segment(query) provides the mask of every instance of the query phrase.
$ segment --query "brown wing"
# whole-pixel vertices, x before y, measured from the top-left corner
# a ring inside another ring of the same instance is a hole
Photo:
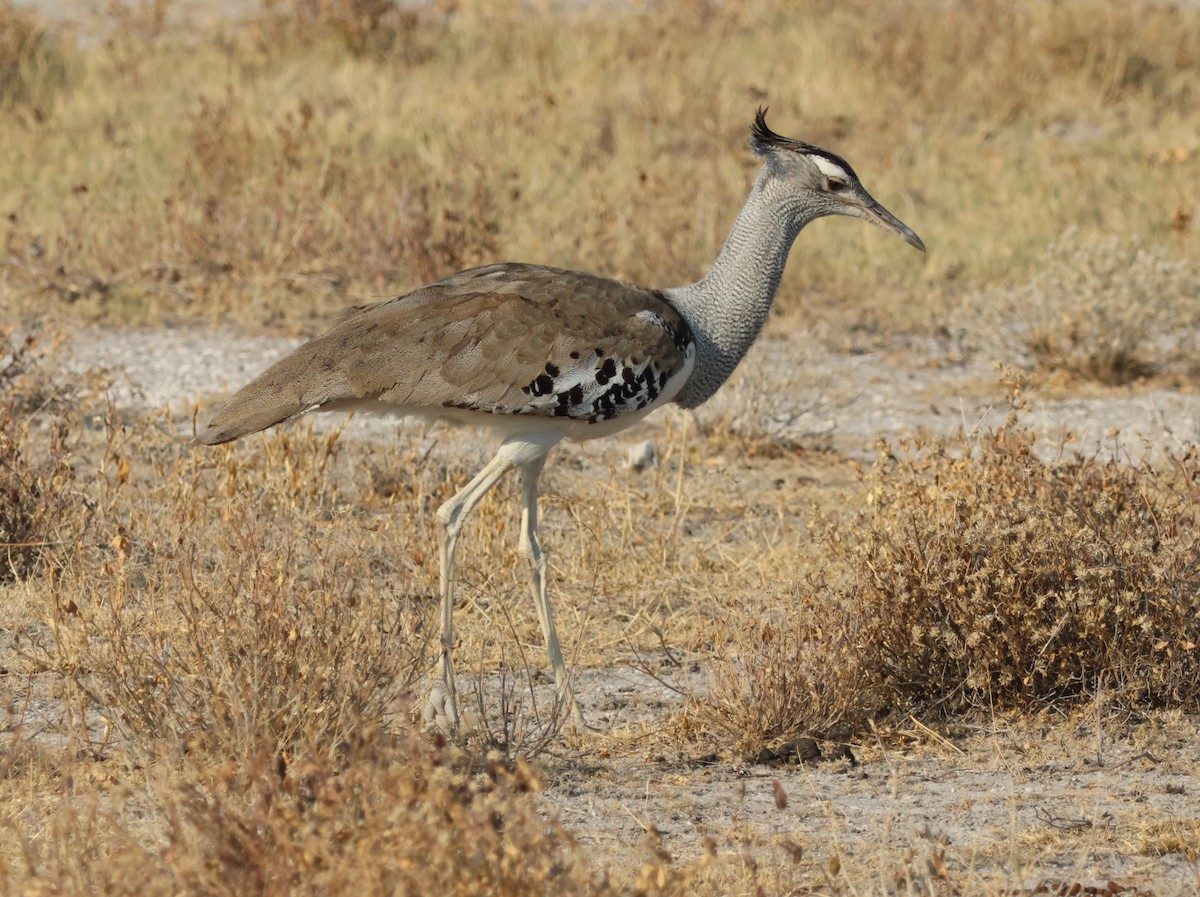
[[[400,411],[454,407],[499,414],[531,414],[596,420],[614,417],[654,401],[665,382],[684,367],[691,352],[691,334],[680,316],[658,292],[583,273],[523,264],[499,264],[468,270],[400,297],[350,310],[331,330],[300,347],[238,392],[197,439],[211,445],[264,429],[307,410],[374,399]]]

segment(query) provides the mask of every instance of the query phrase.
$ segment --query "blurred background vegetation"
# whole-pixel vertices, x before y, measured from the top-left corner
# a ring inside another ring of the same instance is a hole
[[[1118,237],[1162,245],[1170,256],[1196,256],[1200,246],[1193,220],[1200,181],[1200,20],[1192,8],[1092,0],[1054,5],[1030,0],[1001,5],[855,0],[599,3],[454,2],[410,5],[384,0],[277,0],[223,17],[201,3],[120,2],[71,24],[3,0],[0,7],[0,199],[5,238],[0,305],[9,319],[56,317],[105,323],[231,322],[255,328],[312,331],[317,317],[354,300],[397,292],[482,261],[510,259],[569,266],[663,287],[696,279],[715,256],[754,173],[745,134],[756,106],[767,105],[775,129],[846,155],[875,195],[923,236],[931,252],[918,264],[899,242],[847,221],[824,222],[807,232],[779,298],[783,312],[805,303],[813,319],[882,330],[929,332],[972,290],[1028,281],[1052,243],[1070,227],[1083,239]]]

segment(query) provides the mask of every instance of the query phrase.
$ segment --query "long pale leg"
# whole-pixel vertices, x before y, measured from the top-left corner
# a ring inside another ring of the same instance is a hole
[[[548,650],[556,685],[560,698],[568,703],[573,722],[580,728],[586,728],[579,706],[575,698],[571,681],[564,662],[547,593],[546,574],[546,560],[537,537],[538,518],[537,513],[538,483],[546,458],[544,456],[520,465],[522,489],[522,511],[519,550],[530,562],[532,573],[531,590]]]
[[[503,446],[496,456],[459,492],[438,509],[437,518],[442,530],[439,559],[442,617],[442,644],[440,662],[440,673],[434,682],[430,696],[421,716],[428,722],[432,721],[445,731],[452,731],[457,728],[458,720],[455,683],[451,656],[454,642],[452,617],[454,598],[453,569],[456,544],[465,519],[489,490],[516,464]]]

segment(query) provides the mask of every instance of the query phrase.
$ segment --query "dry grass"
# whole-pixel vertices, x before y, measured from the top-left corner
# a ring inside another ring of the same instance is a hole
[[[522,8],[458,4],[453,15],[378,2],[277,4],[236,30],[181,36],[162,26],[163,3],[83,48],[64,42],[70,76],[45,111],[22,99],[3,113],[9,138],[0,184],[9,218],[4,303],[11,313],[119,323],[192,319],[311,329],[311,319],[357,298],[390,293],[484,260],[511,258],[577,266],[656,285],[689,281],[710,264],[750,180],[752,161],[740,148],[754,106],[767,101],[778,128],[847,153],[874,192],[934,246],[923,271],[897,241],[845,221],[812,227],[780,300],[794,307],[802,285],[819,319],[870,328],[935,328],[960,293],[1004,279],[1027,280],[1067,223],[1086,239],[1120,234],[1165,246],[1171,258],[1195,253],[1194,190],[1200,156],[1193,129],[1200,24],[1191,10],[1091,2],[1060,7],[1031,3],[929,16],[869,4],[704,3],[698,0],[621,14],[532,15]],[[920,290],[923,302],[894,301]]]
[[[533,796],[544,778],[643,752],[687,756],[714,741],[726,757],[803,733],[842,738],[916,716],[930,723],[985,708],[1035,709],[1093,701],[1128,709],[1197,709],[1196,460],[1191,453],[1135,466],[1123,458],[1047,458],[1018,416],[997,433],[900,445],[849,485],[840,459],[803,455],[830,412],[783,369],[733,383],[726,412],[694,433],[671,427],[658,444],[660,465],[641,473],[606,471],[607,457],[565,446],[546,475],[545,530],[561,633],[578,666],[706,664],[713,686],[670,726],[631,727],[597,749],[564,744],[541,682],[540,632],[517,553],[512,483],[484,502],[461,542],[460,692],[484,717],[480,736],[456,745],[414,731],[410,714],[436,638],[432,511],[467,480],[482,460],[404,433],[385,446],[303,426],[204,453],[188,450],[177,420],[100,406],[53,374],[55,362],[6,332],[0,351],[0,681],[12,686],[0,728],[0,892],[36,893],[829,894],[999,892],[932,833],[900,857],[882,849],[851,861],[834,841],[742,831],[732,852],[698,841],[676,860],[648,824],[646,846],[598,856],[551,819]],[[778,128],[847,154],[882,202],[919,230],[932,250],[922,269],[898,241],[849,222],[822,222],[804,234],[773,328],[804,326],[853,351],[943,329],[964,298],[966,338],[1010,360],[1112,383],[1148,373],[1192,377],[1195,227],[1200,16],[1192,9],[1103,3],[954,6],[933,17],[914,4],[690,2],[548,14],[519,3],[411,10],[380,0],[272,2],[240,27],[174,28],[169,1],[116,7],[99,24],[104,39],[81,41],[0,0],[0,211],[6,218],[0,296],[5,321],[128,324],[218,323],[310,333],[336,308],[499,257],[568,265],[653,284],[689,281],[710,263],[754,172],[740,145],[754,106],[767,102]],[[1145,832],[1145,853],[1180,851],[1195,825],[1183,818]],[[984,306],[1016,337],[993,343]],[[1054,244],[1069,223],[1077,243]]]
[[[529,793],[557,765],[526,767],[521,755],[562,751],[545,716],[525,712],[541,657],[513,656],[512,646],[540,641],[513,546],[512,495],[487,502],[463,545],[465,605],[458,616],[466,696],[491,700],[488,740],[450,746],[413,732],[407,704],[425,670],[435,602],[428,513],[470,474],[471,460],[447,467],[422,441],[383,451],[344,442],[343,433],[294,428],[209,453],[187,451],[168,420],[142,418],[92,433],[76,450],[92,525],[57,571],[9,588],[4,629],[24,628],[30,640],[14,661],[32,701],[63,706],[62,723],[37,737],[28,728],[53,713],[11,709],[0,801],[6,807],[7,887],[15,891],[330,892],[437,888],[446,893],[726,893],[731,888],[861,893],[863,889],[980,887],[968,862],[934,838],[911,853],[846,856],[826,840],[743,833],[739,849],[711,853],[699,843],[682,859],[652,841],[613,865],[540,816]],[[801,733],[843,738],[914,711],[930,721],[984,705],[1027,709],[1105,694],[1108,707],[1195,707],[1194,630],[1195,494],[1181,487],[1195,461],[1160,467],[1094,459],[1042,461],[1015,418],[1004,432],[884,455],[858,486],[862,514],[831,518],[805,550],[806,523],[758,505],[771,490],[672,496],[677,469],[742,445],[676,434],[666,443],[665,464],[622,493],[605,479],[552,473],[547,542],[553,550],[557,604],[584,665],[613,663],[613,645],[635,656],[660,644],[635,616],[652,619],[674,651],[690,654],[705,644],[734,663],[715,663],[712,695],[655,741],[688,752],[712,730],[735,751]],[[1183,818],[1142,839],[1168,851]],[[966,650],[980,631],[995,650]],[[572,617],[597,602],[606,613]],[[1143,620],[1123,606],[1135,594]]]
[[[427,646],[436,636],[436,571],[431,512],[473,472],[470,456],[450,465],[420,437],[383,449],[343,444],[341,432],[294,428],[214,451],[193,452],[167,416],[122,415],[81,395],[73,399],[51,385],[62,360],[22,342],[11,347],[4,399],[18,459],[29,457],[31,425],[50,406],[72,439],[69,463],[57,460],[69,492],[31,491],[22,507],[29,519],[62,529],[76,508],[88,525],[52,537],[54,564],[31,563],[0,601],[0,677],[14,686],[0,738],[1,891],[83,893],[166,892],[391,892],[396,887],[452,893],[680,893],[704,868],[645,851],[644,867],[606,869],[537,811],[537,776],[522,759],[561,750],[561,714],[533,688],[545,660],[512,647],[540,643],[516,545],[511,493],[486,501],[464,541],[459,626],[463,701],[477,704],[485,728],[452,746],[415,732],[409,707],[433,661]],[[647,597],[637,569],[617,562],[622,552],[645,551],[659,558],[678,542],[669,488],[648,536],[632,519],[634,497],[600,480],[554,510],[555,568],[573,601],[563,606],[563,633],[592,662],[613,643],[658,647],[633,609]],[[611,608],[624,616],[579,636],[589,620],[566,613],[620,594]],[[377,851],[392,857],[365,879],[352,870]],[[698,619],[691,616],[663,626],[671,639]],[[702,588],[695,572],[675,574],[693,594]],[[14,483],[31,480],[28,464]]]
[[[548,709],[522,716],[533,674],[529,662],[503,665],[511,680],[497,707],[484,707],[487,737],[450,745],[413,728],[408,698],[433,662],[426,649],[436,631],[428,531],[423,524],[387,532],[398,521],[419,520],[466,476],[429,463],[421,452],[381,461],[374,482],[349,476],[338,432],[291,431],[215,453],[189,451],[168,420],[148,417],[116,422],[75,442],[71,499],[91,515],[52,568],[31,562],[5,593],[0,633],[19,635],[0,660],[0,675],[15,685],[0,746],[0,890],[27,893],[387,893],[436,891],[449,894],[681,894],[705,864],[676,864],[646,848],[644,869],[609,876],[527,796],[540,788],[538,774],[524,762],[553,743],[561,721]],[[35,396],[53,362],[19,344],[13,354],[25,373],[10,378],[5,398],[18,425],[36,415]],[[506,641],[467,617],[464,652],[504,656]],[[33,521],[65,520],[60,493],[42,489],[21,505]],[[463,577],[481,602],[519,590],[520,583],[482,583]],[[57,412],[66,424],[78,426],[84,407],[63,401]],[[481,539],[480,554],[512,554]],[[389,465],[418,472],[401,481]]]
[[[1036,435],[1021,423],[1022,401],[1016,399],[1005,427],[982,435],[882,446],[878,462],[862,475],[862,512],[831,519],[819,533],[831,561],[820,573],[798,583],[780,611],[742,633],[736,653],[716,666],[715,689],[698,706],[700,717],[738,740],[744,750],[804,733],[847,738],[883,720],[954,715],[974,709],[1027,709],[1103,698],[1113,706],[1200,709],[1200,560],[1198,466],[1194,448],[1156,462],[1074,455],[1047,460],[1035,451]]]
[[[63,85],[67,76],[64,50],[55,34],[42,23],[34,11],[14,5],[10,0],[0,2],[0,21],[4,26],[0,31],[0,110],[7,114],[26,111],[37,121],[43,121],[51,114],[55,94]]]
[[[33,335],[17,340],[10,331],[0,331],[0,553],[0,583],[27,578],[52,567],[73,549],[88,514],[79,492],[75,489],[68,426],[61,406],[69,400],[72,387],[54,383],[43,362],[45,350]]]
[[[1122,385],[1154,375],[1195,377],[1200,349],[1200,270],[1190,261],[1170,259],[1161,247],[1149,248],[1112,239],[1083,245],[1070,233],[1050,247],[1044,266],[1025,286],[1010,290],[994,288],[968,298],[957,317],[969,341],[983,344],[994,356],[1047,372],[1062,372],[1106,385]]]
[[[269,747],[226,758],[161,757],[148,772],[141,793],[127,786],[114,789],[112,804],[89,795],[56,806],[36,838],[17,832],[17,864],[0,866],[0,882],[28,894],[362,894],[429,893],[507,897],[572,893],[606,895],[619,893],[591,870],[566,831],[540,818],[523,794],[539,785],[524,765],[513,772],[494,765],[486,775],[472,776],[448,769],[440,758],[414,740],[381,740],[377,732],[367,732],[333,754],[327,747],[301,746],[283,757]],[[658,861],[635,892],[647,895],[681,894],[694,874]]]

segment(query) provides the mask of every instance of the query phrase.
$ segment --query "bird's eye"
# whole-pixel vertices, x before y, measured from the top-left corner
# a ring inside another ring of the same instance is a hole
[[[837,193],[845,189],[847,185],[846,181],[839,178],[829,177],[827,180],[827,188],[830,192]]]

